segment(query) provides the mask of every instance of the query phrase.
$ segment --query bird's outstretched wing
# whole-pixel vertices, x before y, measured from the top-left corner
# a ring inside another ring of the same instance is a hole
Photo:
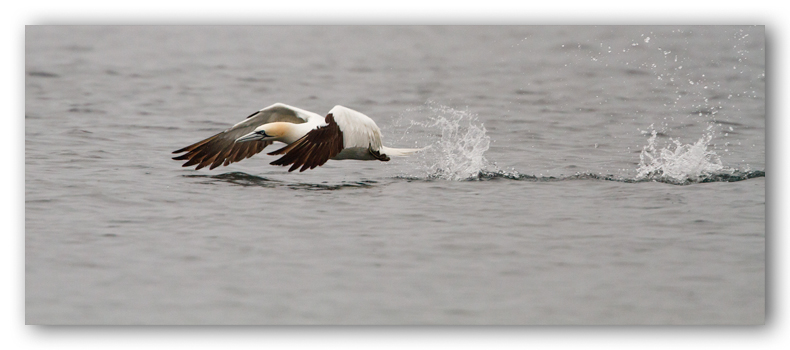
[[[175,154],[187,152],[172,159],[177,160],[188,160],[181,166],[185,167],[196,165],[196,170],[208,166],[213,169],[220,165],[227,165],[250,157],[258,153],[273,142],[270,141],[258,141],[235,143],[236,139],[255,130],[259,126],[267,123],[278,122],[303,123],[312,118],[321,118],[320,115],[281,103],[277,103],[252,114],[244,120],[222,132],[173,152]]]
[[[312,130],[296,141],[278,150],[268,153],[270,155],[277,155],[284,154],[282,157],[270,163],[272,165],[291,166],[288,171],[293,171],[301,166],[300,172],[320,166],[327,162],[327,160],[335,156],[343,150],[344,146],[344,140],[343,133],[336,122],[332,113],[329,113],[325,119],[326,125],[317,128]]]

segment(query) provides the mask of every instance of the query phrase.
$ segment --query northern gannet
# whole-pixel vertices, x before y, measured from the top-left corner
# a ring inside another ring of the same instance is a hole
[[[338,105],[331,109],[325,117],[299,108],[280,103],[276,103],[254,113],[242,121],[222,132],[173,152],[175,154],[187,152],[172,159],[179,160],[188,160],[182,167],[196,165],[196,170],[208,166],[213,169],[220,165],[226,165],[253,156],[275,141],[286,143],[284,147],[267,154],[283,156],[269,164],[285,166],[291,165],[289,172],[301,167],[300,172],[323,165],[329,159],[341,160],[346,159],[390,161],[390,156],[405,156],[422,149],[404,149],[390,148],[382,145],[380,128],[367,116],[349,108]]]

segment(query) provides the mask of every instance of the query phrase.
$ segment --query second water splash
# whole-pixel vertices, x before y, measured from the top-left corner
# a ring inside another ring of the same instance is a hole
[[[637,169],[636,179],[658,179],[681,183],[689,181],[696,181],[714,174],[726,171],[718,155],[712,150],[707,149],[713,137],[712,133],[705,133],[696,143],[683,144],[677,140],[672,140],[672,143],[663,148],[657,148],[656,143],[657,134],[656,130],[652,130],[648,143],[643,149],[640,155],[640,163]]]

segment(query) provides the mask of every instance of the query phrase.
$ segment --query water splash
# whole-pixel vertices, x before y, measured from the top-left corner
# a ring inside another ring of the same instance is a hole
[[[432,133],[432,142],[425,148],[420,157],[422,164],[423,170],[427,172],[429,178],[434,178],[450,180],[464,180],[476,177],[489,166],[484,154],[489,149],[490,143],[490,137],[486,135],[486,129],[478,120],[476,115],[467,110],[460,110],[428,101],[425,106],[430,114],[426,121],[411,121],[411,126],[418,126]]]
[[[708,150],[708,146],[713,138],[712,132],[705,134],[696,143],[683,144],[678,140],[672,140],[672,143],[663,148],[657,148],[656,144],[657,134],[656,130],[652,130],[648,143],[643,149],[640,155],[640,163],[637,170],[636,180],[649,179],[668,180],[674,182],[683,183],[689,181],[698,181],[715,174],[730,173],[734,171],[724,167],[718,155],[712,150]]]
[[[709,130],[696,143],[684,144],[677,140],[661,149],[657,142],[658,132],[653,129],[647,145],[642,150],[636,177],[628,177],[610,174],[582,172],[569,175],[551,176],[538,176],[521,173],[514,169],[504,170],[488,162],[484,155],[491,143],[490,137],[486,135],[486,130],[475,114],[467,110],[459,110],[429,101],[422,107],[407,112],[421,114],[421,120],[409,119],[409,126],[404,136],[410,134],[409,129],[419,130],[416,134],[420,140],[415,140],[416,147],[426,147],[418,156],[422,166],[422,175],[404,174],[394,177],[414,181],[424,180],[483,181],[510,180],[538,182],[549,182],[575,180],[598,180],[628,183],[659,182],[676,185],[687,185],[695,183],[722,182],[735,182],[766,176],[763,170],[741,170],[724,167],[718,154],[708,148],[713,138],[713,131]]]

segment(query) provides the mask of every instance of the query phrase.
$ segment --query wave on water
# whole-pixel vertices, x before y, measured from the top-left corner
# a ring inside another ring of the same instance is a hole
[[[611,181],[627,183],[652,182],[659,182],[676,185],[686,185],[694,183],[725,182],[734,182],[741,181],[753,178],[765,177],[765,172],[758,170],[745,171],[735,170],[728,172],[715,173],[697,177],[693,180],[689,179],[682,181],[675,180],[667,177],[646,178],[631,178],[614,175],[608,175],[589,173],[577,173],[573,175],[556,177],[552,176],[538,176],[523,174],[513,171],[514,172],[498,171],[482,171],[475,177],[466,179],[472,181],[504,179],[514,180],[540,182],[548,182],[578,180],[596,180]]]
[[[760,170],[751,170],[747,171],[737,170],[726,172],[715,173],[697,177],[693,180],[689,179],[682,181],[675,180],[670,178],[661,176],[657,177],[632,178],[609,174],[608,175],[591,173],[576,173],[572,175],[564,176],[541,176],[522,174],[516,171],[506,171],[499,169],[495,170],[482,170],[471,176],[460,181],[477,181],[510,180],[534,182],[554,182],[578,180],[593,180],[610,181],[626,183],[654,182],[658,182],[676,185],[687,185],[697,183],[724,182],[735,182],[742,181],[754,178],[765,177],[765,172]],[[397,176],[396,178],[411,180],[423,180],[430,181],[439,178],[435,177],[421,178],[410,176]]]

